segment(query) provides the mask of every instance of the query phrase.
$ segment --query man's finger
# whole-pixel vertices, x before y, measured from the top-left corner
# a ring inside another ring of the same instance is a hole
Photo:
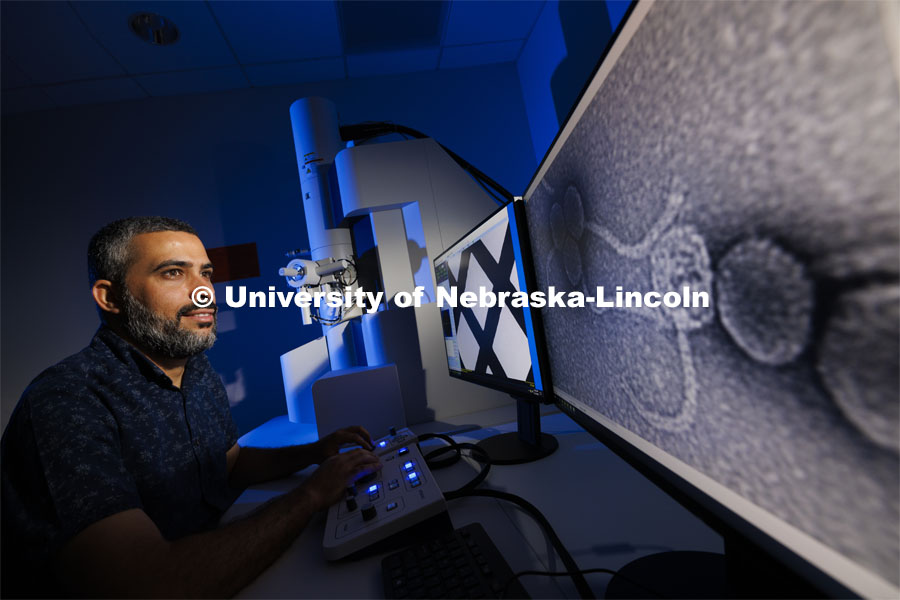
[[[363,436],[347,429],[337,431],[333,434],[333,438],[338,444],[343,445],[347,444],[354,445],[358,445],[365,449],[370,450],[373,448],[372,444],[363,437]]]
[[[371,437],[367,431],[367,430],[360,426],[350,426],[341,431],[351,436],[355,443],[359,443],[363,448],[369,449],[373,448]]]
[[[378,456],[367,450],[361,449],[355,449],[340,455],[347,461],[351,463],[364,463],[379,462],[380,460]]]
[[[369,433],[364,427],[360,426],[353,426],[351,429],[361,436],[365,440],[366,440],[370,447],[372,446],[372,439]]]

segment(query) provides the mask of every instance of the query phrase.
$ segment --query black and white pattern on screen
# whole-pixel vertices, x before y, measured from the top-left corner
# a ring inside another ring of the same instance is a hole
[[[510,306],[507,301],[504,306],[487,306],[463,307],[459,302],[453,310],[462,367],[475,373],[532,382],[533,376],[523,308]],[[491,228],[475,242],[450,260],[449,281],[461,294],[468,291],[478,294],[482,288],[495,293],[519,291],[513,243],[508,222]]]

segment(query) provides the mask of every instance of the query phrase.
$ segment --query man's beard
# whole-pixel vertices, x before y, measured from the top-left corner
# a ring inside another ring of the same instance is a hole
[[[122,295],[123,305],[123,327],[134,343],[148,354],[173,359],[184,359],[201,353],[212,347],[216,340],[216,321],[215,316],[207,331],[202,333],[180,328],[181,318],[185,313],[198,309],[193,303],[182,307],[177,311],[175,319],[171,320],[150,310],[138,300],[125,288]],[[217,313],[217,308],[214,304],[208,307]]]

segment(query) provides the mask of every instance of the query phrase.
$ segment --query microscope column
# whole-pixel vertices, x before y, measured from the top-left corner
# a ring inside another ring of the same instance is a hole
[[[312,260],[352,258],[353,247],[349,228],[335,228],[333,202],[340,202],[340,197],[331,198],[332,181],[336,190],[336,176],[334,172],[334,157],[344,147],[340,137],[336,106],[327,99],[314,97],[297,100],[290,106],[290,112],[310,248]],[[351,325],[331,326],[323,324],[322,328],[327,342],[332,370],[344,369],[357,366],[353,329]]]

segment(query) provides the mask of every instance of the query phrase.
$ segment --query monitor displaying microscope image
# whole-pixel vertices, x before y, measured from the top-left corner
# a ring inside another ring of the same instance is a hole
[[[598,286],[643,292],[690,289],[709,293],[710,307],[618,307],[550,308],[542,311],[554,389],[562,408],[616,443],[764,548],[797,568],[829,593],[897,597],[900,580],[900,145],[900,116],[896,18],[887,2],[672,2],[638,3],[525,193],[538,286],[593,294]]]
[[[538,399],[542,398],[547,375],[541,367],[545,359],[541,335],[540,315],[534,310],[511,301],[512,294],[534,290],[533,276],[523,203],[517,200],[502,207],[449,248],[434,261],[435,277],[441,291],[456,302],[444,302],[440,309],[450,375],[486,386]],[[464,294],[473,294],[477,300],[467,307],[462,300]]]

